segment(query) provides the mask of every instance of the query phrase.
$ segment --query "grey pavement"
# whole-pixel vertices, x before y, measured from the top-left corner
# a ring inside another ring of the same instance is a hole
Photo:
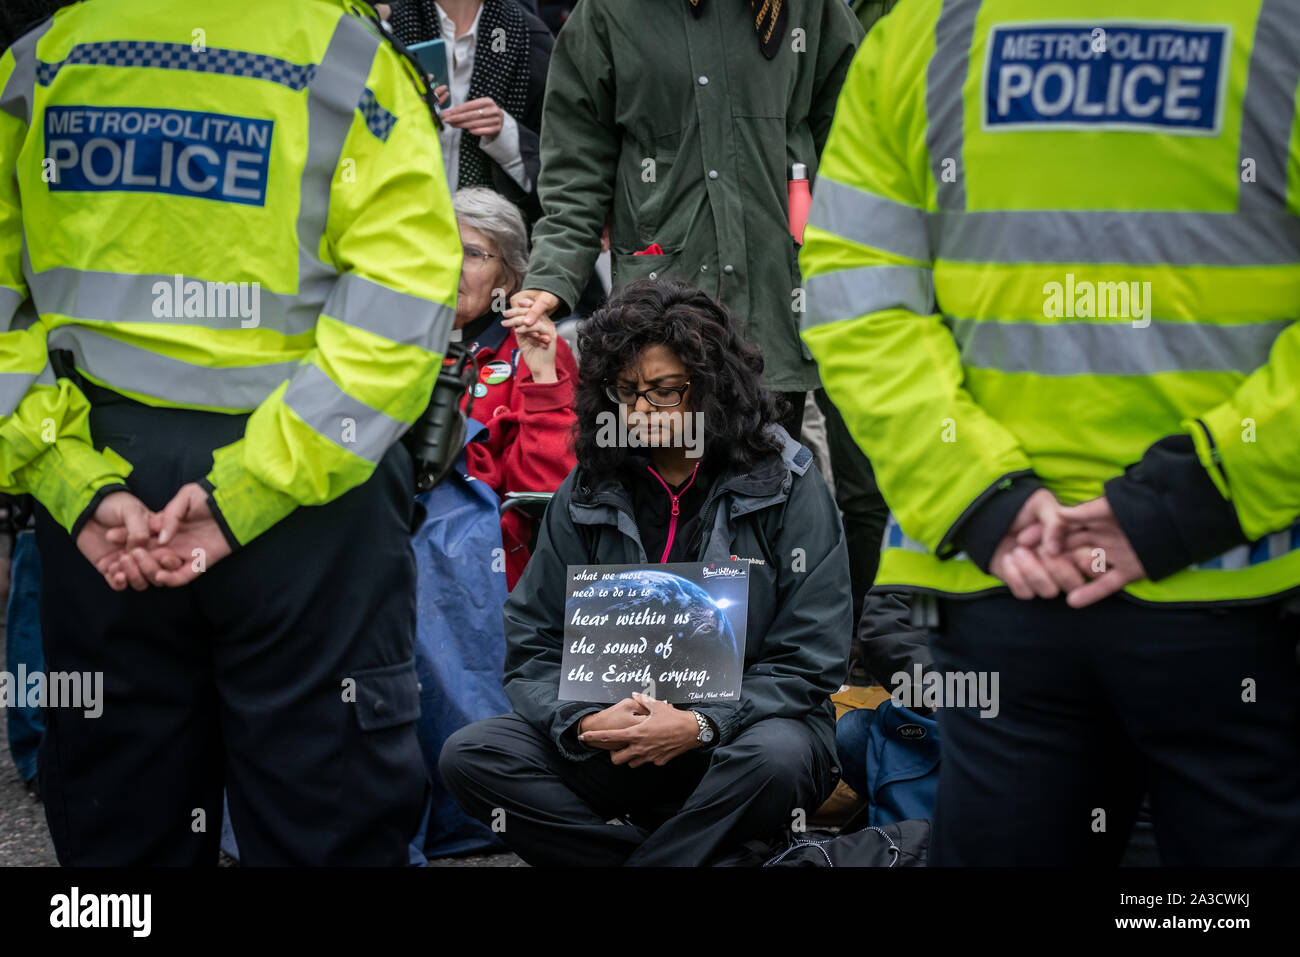
[[[7,726],[7,708],[0,707],[0,866],[58,866],[46,824],[43,806],[33,793],[22,783],[9,753]],[[6,669],[3,621],[0,621],[0,670]]]

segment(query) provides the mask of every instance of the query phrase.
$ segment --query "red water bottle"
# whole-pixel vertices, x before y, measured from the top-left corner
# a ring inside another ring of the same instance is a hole
[[[788,202],[789,224],[791,234],[798,243],[802,244],[804,231],[810,211],[811,199],[806,164],[796,163],[792,167],[792,175],[788,183]]]

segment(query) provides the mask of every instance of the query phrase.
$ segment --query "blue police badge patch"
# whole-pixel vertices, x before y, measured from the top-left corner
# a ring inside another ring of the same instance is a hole
[[[54,170],[48,188],[53,191],[146,191],[261,206],[265,203],[274,120],[184,110],[130,107],[51,106],[45,113],[46,155]]]
[[[1229,26],[1151,21],[1051,21],[995,25],[989,33],[982,82],[982,126],[985,131],[1127,130],[1184,135],[1217,135],[1221,130],[1231,35]]]

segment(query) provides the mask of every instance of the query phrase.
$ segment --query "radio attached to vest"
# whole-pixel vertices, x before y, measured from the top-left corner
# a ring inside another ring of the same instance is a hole
[[[449,361],[445,362],[437,377],[429,405],[402,439],[414,458],[416,491],[421,493],[432,489],[447,475],[463,446],[467,427],[467,412],[461,412],[460,403],[475,381],[477,368],[472,355],[459,346],[449,343],[447,354]]]

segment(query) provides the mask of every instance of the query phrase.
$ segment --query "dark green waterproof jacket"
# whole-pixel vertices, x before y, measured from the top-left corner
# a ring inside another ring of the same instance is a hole
[[[834,710],[830,697],[844,681],[853,622],[846,544],[837,507],[809,452],[776,427],[785,444],[782,453],[773,453],[749,473],[718,476],[702,508],[704,532],[695,561],[727,561],[733,556],[751,560],[744,675],[739,701],[694,704],[690,706],[711,719],[720,732],[713,747],[724,745],[757,721],[772,717],[800,719],[809,723],[835,767]],[[560,486],[546,512],[536,549],[504,608],[507,638],[504,688],[516,712],[549,737],[566,757],[580,761],[606,752],[587,748],[576,740],[576,724],[583,716],[602,710],[606,705],[559,700],[567,565],[648,564],[625,487],[613,479],[589,486],[578,467]]]
[[[787,187],[793,162],[804,163],[814,178],[841,85],[863,31],[845,0],[787,0],[789,36],[772,61],[762,55],[747,0],[706,0],[698,20],[686,0],[581,0],[559,33],[552,55],[543,111],[539,193],[544,215],[533,233],[534,250],[524,288],[546,289],[572,307],[589,278],[605,223],[609,221],[614,287],[651,276],[686,280],[725,302],[743,319],[765,356],[767,385],[781,392],[817,388],[816,366],[797,335],[802,298],[796,245],[789,233]],[[654,243],[665,254],[632,256]]]

